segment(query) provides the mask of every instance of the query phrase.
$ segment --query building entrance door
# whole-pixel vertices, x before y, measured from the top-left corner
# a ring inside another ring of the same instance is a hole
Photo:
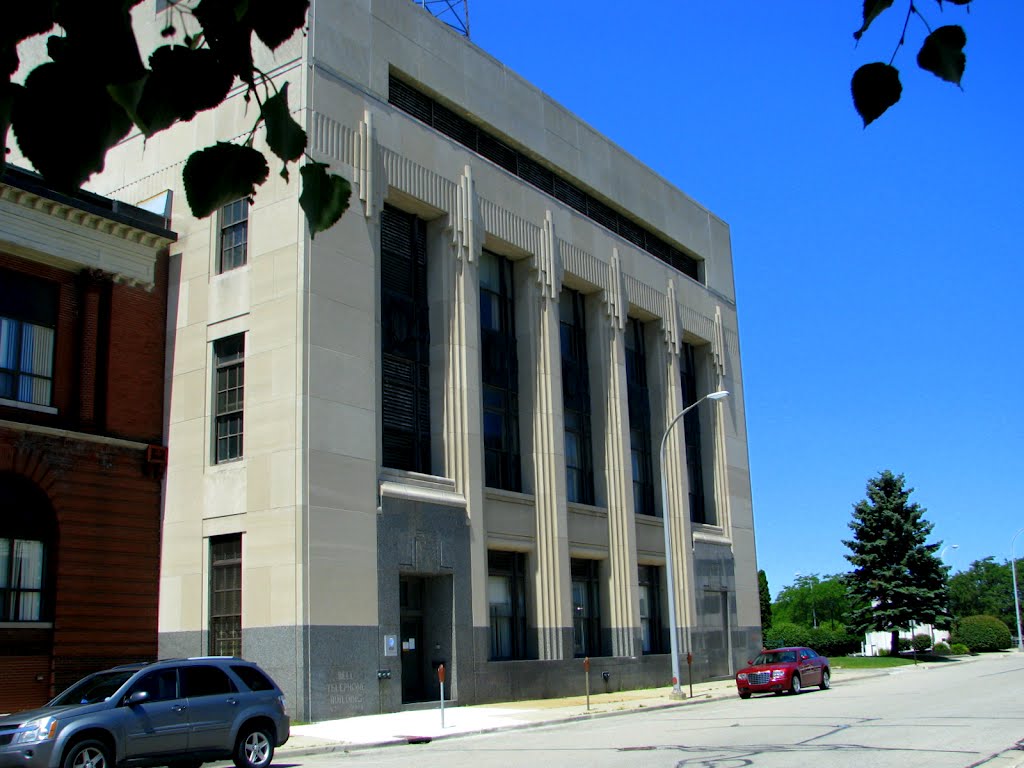
[[[400,576],[400,629],[402,681],[402,704],[422,702],[428,700],[426,685],[424,650],[424,579],[413,576]]]

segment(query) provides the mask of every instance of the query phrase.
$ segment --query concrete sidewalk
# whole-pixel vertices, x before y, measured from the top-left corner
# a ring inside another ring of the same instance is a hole
[[[679,700],[670,699],[671,687],[595,694],[590,697],[589,710],[585,696],[469,706],[445,706],[443,727],[439,706],[377,715],[364,716],[292,726],[289,742],[277,750],[277,761],[293,756],[358,749],[396,744],[419,743],[444,738],[541,726],[575,720],[693,705],[713,700],[737,696],[735,682],[731,679],[693,684],[693,697],[689,697],[689,686],[682,686],[687,698]],[[915,668],[895,667],[869,670],[833,670],[833,684]],[[927,668],[926,663],[916,668]]]

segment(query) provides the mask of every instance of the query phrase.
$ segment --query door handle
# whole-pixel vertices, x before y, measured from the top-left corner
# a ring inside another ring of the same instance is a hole
[[[235,706],[238,704],[238,700],[234,698],[229,698],[227,701],[228,704]]]
[[[171,710],[177,713],[183,712],[188,708],[184,705],[172,705]]]

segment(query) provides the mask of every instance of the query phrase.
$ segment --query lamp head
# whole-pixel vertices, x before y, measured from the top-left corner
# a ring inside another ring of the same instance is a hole
[[[729,392],[725,390],[721,390],[707,394],[707,398],[713,400],[719,400],[729,396]]]

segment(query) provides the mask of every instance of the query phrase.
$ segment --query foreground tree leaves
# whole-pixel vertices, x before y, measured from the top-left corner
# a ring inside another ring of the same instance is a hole
[[[863,23],[860,29],[854,32],[854,38],[859,41],[870,25],[882,12],[892,6],[894,0],[864,0],[863,9]]]
[[[148,138],[178,122],[188,122],[199,112],[214,108],[227,97],[234,80],[232,75],[209,49],[193,49],[178,45],[167,45],[155,50],[148,60],[151,70],[145,79],[137,103],[128,109],[138,127]]]
[[[299,199],[300,205],[306,215],[312,238],[319,232],[327,230],[337,222],[348,206],[352,187],[347,180],[335,174],[327,174],[327,164],[315,162],[309,162],[300,169],[303,185],[303,190]]]
[[[929,31],[917,56],[918,67],[960,87],[966,64],[966,56],[963,50],[967,41],[963,28],[957,25],[943,26],[933,31],[914,0],[907,0],[907,13],[902,32],[890,63],[876,62],[862,66],[855,72],[851,84],[851,90],[856,110],[863,120],[865,127],[879,117],[900,99],[902,88],[897,70],[891,65],[905,41],[908,27],[914,15],[918,16]],[[863,0],[863,24],[853,35],[858,42],[874,19],[894,4],[894,0]],[[955,5],[965,6],[968,12],[971,0],[945,0]],[[936,0],[941,10],[944,0]]]
[[[169,12],[161,36],[174,39],[182,29],[182,43],[158,47],[143,64],[131,20],[131,10],[142,0],[32,0],[26,3],[8,3],[0,29],[0,170],[5,162],[7,134],[12,131],[22,152],[51,185],[71,191],[103,168],[106,153],[129,133],[133,125],[147,138],[225,102],[237,77],[246,85],[245,101],[255,100],[261,107],[251,132],[242,144],[219,143],[193,153],[184,166],[183,179],[187,202],[194,216],[204,218],[234,200],[251,196],[269,175],[267,158],[252,146],[257,129],[264,124],[268,148],[283,162],[282,177],[288,181],[288,164],[303,158],[308,136],[289,110],[287,82],[278,89],[266,74],[257,69],[252,53],[253,35],[274,51],[305,24],[310,0],[179,0]],[[347,208],[351,191],[348,180],[327,172],[327,165],[311,162],[303,168],[300,201],[314,235],[333,225]],[[9,81],[18,68],[17,44],[54,29],[46,46],[51,60],[32,69],[22,86]]]
[[[242,146],[218,141],[214,146],[193,153],[185,164],[183,176],[188,204],[194,215],[199,218],[207,216],[229,203],[244,197],[251,197],[255,192],[255,188],[265,182],[269,173],[269,167],[263,154],[249,146]]]
[[[124,109],[113,100],[105,85],[82,75],[78,68],[70,64],[47,63],[39,66],[30,73],[23,89],[14,92],[11,122],[20,149],[42,175],[57,188],[67,190],[78,188],[94,173],[103,170],[106,152],[127,135],[132,124]]]
[[[891,66],[880,62],[874,62],[860,67],[853,76],[851,87],[855,108],[862,118],[865,127],[879,117],[891,106],[899,100],[902,90],[898,70]]]
[[[923,69],[931,72],[942,79],[960,86],[966,63],[966,56],[963,51],[967,41],[966,35],[962,27],[955,25],[940,27],[927,36],[917,58],[918,65]]]
[[[287,83],[285,83],[279,92],[262,104],[261,117],[265,121],[267,141],[271,150],[287,164],[300,158],[304,153],[307,142],[307,134],[292,117],[287,102]],[[288,179],[287,166],[281,172],[283,178]]]

